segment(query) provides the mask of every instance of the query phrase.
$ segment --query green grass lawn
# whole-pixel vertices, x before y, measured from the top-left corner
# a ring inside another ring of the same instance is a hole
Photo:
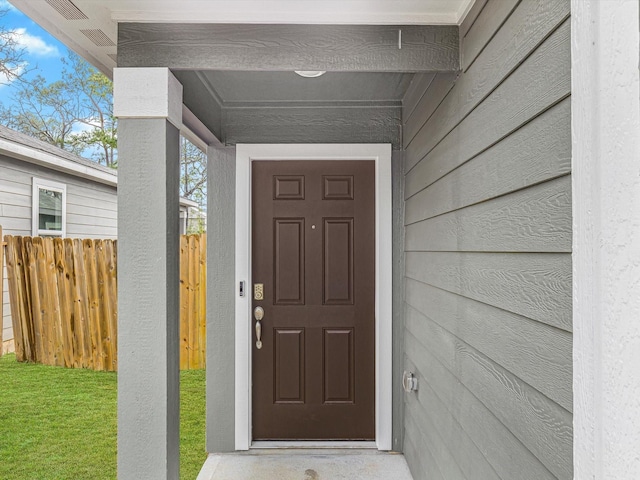
[[[117,419],[116,415],[117,377],[115,373],[46,366],[16,362],[14,354],[0,357],[0,480],[87,479],[116,479],[116,445]],[[181,372],[181,479],[195,479],[206,457],[205,448],[205,370]]]

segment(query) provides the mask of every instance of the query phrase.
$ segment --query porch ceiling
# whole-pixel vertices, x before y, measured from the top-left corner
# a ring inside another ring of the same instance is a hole
[[[402,99],[414,75],[409,72],[328,72],[317,78],[304,78],[292,72],[174,70],[174,74],[184,86],[184,103],[223,144],[250,143],[311,143],[328,141],[346,143],[391,143],[399,149]]]
[[[110,77],[116,64],[122,67],[170,67],[184,87],[184,104],[190,111],[182,122],[207,144],[212,134],[224,144],[249,143],[339,143],[390,143],[399,149],[402,124],[402,99],[415,72],[453,71],[459,68],[459,40],[457,27],[476,0],[180,0],[9,0],[17,7]],[[307,79],[297,76],[293,70],[327,70],[323,77]]]
[[[210,85],[225,106],[245,106],[252,104],[263,106],[276,105],[282,102],[290,104],[329,103],[341,102],[354,103],[385,103],[399,105],[412,77],[412,73],[372,73],[350,72],[329,72],[319,78],[304,78],[292,72],[201,71],[202,79]]]

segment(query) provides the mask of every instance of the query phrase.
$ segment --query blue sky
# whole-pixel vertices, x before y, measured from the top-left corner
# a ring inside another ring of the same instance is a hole
[[[59,79],[62,68],[61,58],[67,55],[66,47],[40,27],[28,17],[22,13],[5,0],[0,0],[0,9],[8,12],[0,19],[4,27],[9,30],[15,30],[20,43],[25,48],[24,59],[28,64],[26,68],[31,69],[26,78],[30,78],[38,74],[42,76],[49,82]],[[0,85],[0,101],[6,106],[11,104],[12,85]]]

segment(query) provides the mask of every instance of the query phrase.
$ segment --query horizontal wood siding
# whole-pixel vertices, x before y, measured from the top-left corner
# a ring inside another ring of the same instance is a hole
[[[405,296],[404,321],[405,369],[415,372],[419,380],[419,391],[405,396],[404,451],[415,479],[572,479],[572,263],[570,60],[570,0],[490,0],[479,3],[461,29],[461,72],[416,75],[403,101],[403,139],[405,171]]]
[[[353,71],[430,72],[456,70],[459,65],[458,27],[450,25],[352,25],[224,24],[120,23],[118,27],[118,67],[167,67],[179,70],[236,70],[293,71],[303,66],[308,70]],[[398,48],[398,29],[402,29],[402,48]]]
[[[273,108],[255,107],[225,108],[223,113],[224,121],[222,132],[225,144],[251,143],[391,143],[394,149],[400,149],[401,122],[402,110],[401,106],[353,106],[286,107]]]
[[[67,188],[67,236],[75,238],[88,238],[115,239],[117,235],[117,199],[116,188],[59,172],[23,161],[0,155],[0,224],[3,229],[3,235],[28,236],[32,235],[32,178],[36,177],[65,184]],[[6,343],[13,338],[6,271],[5,270],[2,298],[2,317],[3,339]]]

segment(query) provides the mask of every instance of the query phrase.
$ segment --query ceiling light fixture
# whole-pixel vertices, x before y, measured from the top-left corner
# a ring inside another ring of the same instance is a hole
[[[294,72],[300,76],[307,78],[314,78],[319,77],[326,73],[326,71],[296,71]]]

